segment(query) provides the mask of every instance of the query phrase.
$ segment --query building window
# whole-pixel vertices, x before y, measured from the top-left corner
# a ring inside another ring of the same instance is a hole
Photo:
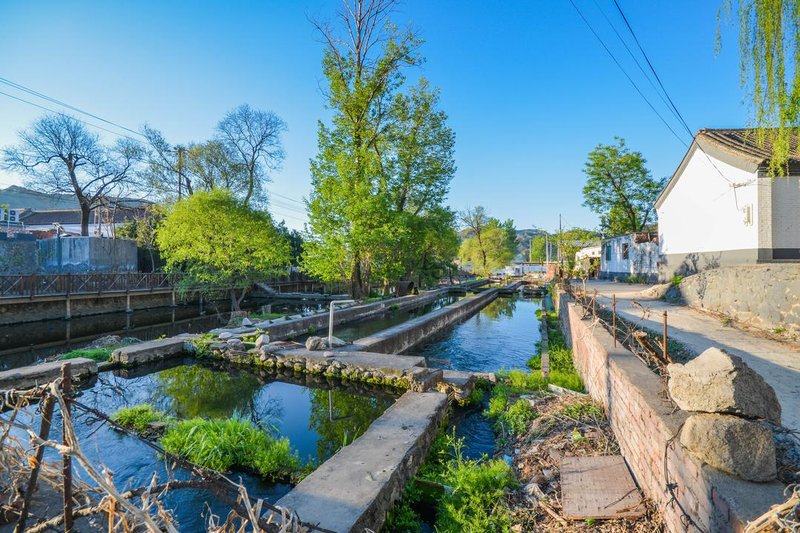
[[[623,243],[622,246],[622,259],[624,260],[628,260],[629,258],[629,243]]]
[[[610,261],[611,259],[611,248],[610,244],[606,244],[605,247],[605,259],[606,261]]]

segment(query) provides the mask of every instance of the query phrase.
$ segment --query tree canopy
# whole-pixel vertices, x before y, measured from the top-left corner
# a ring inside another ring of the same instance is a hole
[[[279,232],[268,213],[254,210],[225,189],[215,189],[211,191],[199,192],[176,203],[158,227],[156,239],[159,249],[169,271],[179,271],[187,274],[183,285],[192,287],[201,286],[213,290],[225,289],[230,291],[232,305],[237,310],[248,289],[256,282],[268,275],[285,269],[290,264],[290,245],[287,239]]]
[[[411,30],[401,31],[390,24],[388,17],[394,0],[352,0],[339,14],[340,29],[321,23],[316,24],[326,44],[322,65],[328,88],[326,95],[333,116],[329,124],[320,122],[318,128],[318,153],[311,163],[312,191],[308,202],[310,234],[305,244],[302,265],[305,270],[327,281],[351,279],[351,295],[357,298],[367,295],[372,281],[381,280],[385,285],[400,279],[429,278],[444,264],[449,264],[455,247],[454,215],[442,205],[456,167],[453,160],[454,134],[446,123],[447,115],[438,108],[439,94],[424,80],[408,88],[402,70],[421,61],[417,53],[419,42]]]
[[[655,180],[646,166],[646,161],[640,152],[630,150],[623,139],[617,137],[614,145],[599,145],[589,153],[584,169],[587,179],[583,189],[584,205],[600,216],[603,230],[613,235],[644,231],[653,218],[654,204],[665,183],[665,179]]]
[[[773,154],[770,160],[770,171],[773,176],[788,175],[788,161],[790,156],[797,157],[798,153],[792,153],[792,137],[798,135],[797,129],[800,125],[800,0],[747,1],[741,0],[723,0],[720,10],[720,19],[729,19],[735,9],[739,20],[739,42],[742,86],[748,93],[753,105],[753,122],[757,129],[756,135],[758,142],[771,145]],[[721,32],[718,26],[717,47],[721,45]]]
[[[464,210],[459,217],[465,233],[465,237],[460,246],[459,257],[463,264],[469,263],[475,273],[484,276],[489,276],[492,272],[508,265],[517,254],[516,233],[512,219],[503,222],[488,215],[482,206]]]

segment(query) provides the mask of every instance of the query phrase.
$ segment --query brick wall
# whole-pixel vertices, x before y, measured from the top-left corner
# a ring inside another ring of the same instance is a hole
[[[611,335],[602,327],[589,318],[581,319],[582,311],[565,293],[558,297],[560,322],[566,338],[572,349],[575,364],[593,398],[603,404],[621,450],[640,488],[662,510],[669,532],[694,531],[719,532],[742,530],[746,522],[766,512],[770,506],[782,500],[783,485],[776,483],[752,483],[733,478],[699,463],[681,446],[676,437],[688,414],[675,408],[664,396],[664,385],[659,377],[629,351],[619,346],[614,347]],[[672,493],[666,489],[669,483],[674,487]]]

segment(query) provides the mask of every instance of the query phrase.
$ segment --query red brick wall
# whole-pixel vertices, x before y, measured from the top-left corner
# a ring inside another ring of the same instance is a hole
[[[670,532],[701,531],[710,532],[737,531],[743,529],[743,523],[768,510],[770,503],[742,501],[741,494],[760,490],[764,492],[764,485],[738,480],[702,465],[683,448],[675,437],[687,415],[665,399],[663,381],[634,355],[618,345],[615,349],[610,333],[589,318],[581,319],[582,311],[566,294],[560,294],[559,317],[565,336],[572,349],[575,364],[591,396],[603,405],[623,454],[641,489],[660,508]],[[668,483],[673,484],[675,500],[667,489]]]

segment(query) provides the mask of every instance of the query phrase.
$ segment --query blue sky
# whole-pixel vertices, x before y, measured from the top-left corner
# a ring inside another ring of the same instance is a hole
[[[78,0],[74,1],[0,2],[0,76],[137,130],[144,122],[162,130],[172,143],[206,140],[223,113],[242,103],[277,112],[290,126],[284,141],[287,155],[282,171],[274,173],[269,189],[283,197],[274,197],[272,212],[292,227],[302,227],[301,199],[310,192],[308,160],[315,155],[317,121],[327,116],[320,88],[324,83],[320,67],[322,46],[307,17],[333,18],[338,0],[175,2]],[[457,135],[456,154],[458,169],[448,201],[455,210],[482,204],[495,216],[514,219],[518,227],[557,228],[559,212],[568,226],[595,227],[598,218],[581,206],[582,165],[593,146],[620,136],[645,155],[655,176],[670,176],[686,150],[634,90],[578,16],[568,0],[529,1],[406,0],[392,19],[399,25],[411,24],[426,41],[422,49],[427,63],[408,73],[411,78],[422,74],[442,90],[441,102]],[[676,0],[670,2],[619,0],[671,96],[693,131],[703,127],[740,127],[747,123],[748,111],[739,81],[738,50],[734,28],[723,27],[723,51],[717,56],[714,50],[718,1]],[[611,0],[574,0],[663,117],[670,114],[634,64],[601,14],[601,7],[624,37],[628,37]],[[13,143],[18,130],[28,125],[42,111],[0,94],[0,147]],[[0,172],[0,186],[20,182],[17,176]],[[32,99],[2,84],[0,91]],[[669,124],[681,133],[674,118]]]

